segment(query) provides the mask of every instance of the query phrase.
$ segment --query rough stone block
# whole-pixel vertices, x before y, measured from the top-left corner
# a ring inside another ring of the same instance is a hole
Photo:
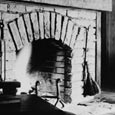
[[[20,16],[18,15],[20,14],[7,13],[3,13],[2,15],[2,19],[6,22],[12,21]]]
[[[60,40],[61,34],[61,26],[62,16],[58,14],[56,16],[56,24],[55,37],[56,40]]]
[[[71,96],[65,95],[64,96],[64,102],[67,103],[71,103],[72,99]]]
[[[72,73],[76,73],[74,72],[78,73],[76,72],[82,72],[83,70],[83,68],[81,64],[77,64],[73,66],[72,67]]]
[[[72,77],[72,73],[66,74],[65,72],[65,78],[67,81],[71,81]]]
[[[27,36],[26,29],[23,18],[24,17],[20,16],[17,21],[18,27],[20,34],[20,36],[22,40],[23,45],[27,45],[28,44],[28,40]]]
[[[87,57],[95,57],[95,52],[94,48],[90,49],[89,49],[87,53]]]
[[[95,42],[96,42],[96,35],[92,34],[94,35],[90,34],[88,34],[88,41]]]
[[[57,56],[56,59],[56,61],[64,61],[64,56]]]
[[[72,89],[70,88],[65,88],[64,91],[65,95],[71,95],[72,91]]]
[[[81,18],[91,20],[95,20],[96,18],[96,12],[95,11],[91,11],[76,9],[78,10],[68,10],[68,16],[80,19]]]
[[[77,41],[74,47],[76,49],[82,49],[86,46],[85,45],[84,41]]]
[[[77,41],[77,36],[79,33],[78,34],[79,28],[77,25],[74,25],[72,34],[71,38],[70,47],[73,49]]]
[[[42,9],[42,7],[40,6],[32,6],[26,5],[26,11],[28,12],[32,12],[33,11]]]
[[[64,74],[65,71],[64,68],[58,68],[60,67],[56,68],[55,68],[54,72],[57,73]]]
[[[44,39],[44,21],[43,12],[39,12],[38,16],[39,14],[39,22],[40,34],[40,38],[43,39]]]
[[[55,67],[64,67],[64,65],[65,67],[64,62],[55,62]]]
[[[78,58],[83,56],[83,49],[79,49],[75,48],[74,49],[72,52],[72,60],[76,59],[76,56]]]
[[[56,14],[53,12],[51,12],[51,38],[55,38],[55,26],[56,20],[55,17],[56,19]]]
[[[43,6],[43,10],[46,11],[54,11],[54,7],[52,6],[53,7],[47,6]]]
[[[66,34],[66,31],[68,23],[68,17],[66,16],[62,17],[64,18],[63,21],[62,29],[61,38],[62,42],[64,42]]]
[[[73,83],[74,82],[81,81],[83,77],[83,76],[82,72],[76,72],[78,73],[74,72],[76,73],[72,73],[72,85]]]
[[[90,55],[87,59],[88,64],[94,64],[95,67],[95,57],[91,56]]]
[[[17,3],[12,4],[14,3],[9,3],[8,11],[13,12],[23,13],[27,11],[26,10],[25,6],[21,4],[15,4]]]
[[[24,14],[24,18],[25,24],[27,31],[28,38],[31,43],[33,41],[33,37],[32,28],[31,22],[29,14]]]
[[[90,49],[95,49],[95,42],[88,41],[87,48]]]
[[[40,38],[39,27],[38,16],[37,12],[33,12],[30,14],[32,23],[33,29],[34,32],[33,32],[35,40],[38,40]]]
[[[74,68],[74,66],[78,64],[82,64],[83,62],[84,61],[82,57],[79,57],[72,59],[72,68]]]
[[[6,70],[13,70],[14,64],[15,64],[15,60],[9,60],[7,61],[6,62]]]
[[[93,27],[96,27],[96,20],[92,20],[80,19],[72,19],[72,21],[76,23],[78,26],[87,27],[88,29],[89,25]]]
[[[60,13],[60,14],[65,16],[66,14],[66,9],[62,8],[60,8],[56,7],[55,10],[55,12]]]
[[[11,70],[7,70],[6,73],[6,81],[11,81],[15,80],[15,75],[13,71]]]
[[[6,60],[12,61],[11,60],[13,61],[14,60],[15,62],[16,58],[16,52],[14,51],[10,52],[6,52]]]
[[[7,11],[7,4],[0,4],[0,11]]]
[[[64,79],[64,74],[52,73],[51,75],[52,79],[56,79],[61,78],[59,79]]]
[[[96,29],[92,27],[89,27],[88,35],[89,34],[91,34],[92,35],[96,33]]]
[[[11,31],[12,32],[14,41],[15,41],[17,50],[20,50],[23,46],[20,36],[17,26],[15,21],[13,22],[12,22],[9,24]]]
[[[5,30],[4,31],[4,37],[5,41],[6,49],[7,52],[11,52],[16,50],[13,40],[9,31],[8,28]]]
[[[65,86],[67,88],[71,88],[72,86],[72,82],[70,81],[65,81],[64,87]]]
[[[50,38],[50,12],[46,11],[48,12],[44,12],[44,25],[45,27],[44,26],[45,30],[45,37],[46,39]]]
[[[66,43],[69,47],[71,39],[72,35],[73,28],[74,24],[72,21],[68,21],[67,31],[66,36],[64,42],[65,45]]]

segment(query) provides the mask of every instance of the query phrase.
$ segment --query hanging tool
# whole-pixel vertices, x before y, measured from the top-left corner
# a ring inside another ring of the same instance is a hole
[[[97,82],[93,80],[90,74],[87,60],[87,54],[88,48],[87,50],[88,36],[89,28],[90,27],[86,28],[86,35],[85,44],[85,48],[83,48],[84,54],[84,60],[82,65],[83,69],[83,80],[82,78],[83,84],[83,96],[85,97],[89,95],[90,96],[92,96],[98,94],[100,91],[100,89],[97,83],[95,83]]]

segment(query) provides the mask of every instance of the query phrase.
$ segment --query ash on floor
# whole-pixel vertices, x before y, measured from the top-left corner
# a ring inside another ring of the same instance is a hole
[[[73,113],[77,115],[115,115],[115,92],[102,92],[102,93],[89,100],[81,102],[77,104],[73,103],[66,105],[65,106],[63,109],[64,111],[68,111]]]

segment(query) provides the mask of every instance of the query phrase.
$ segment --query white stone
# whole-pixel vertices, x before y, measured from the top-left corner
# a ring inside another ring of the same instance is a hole
[[[16,58],[16,52],[14,51],[10,52],[6,52],[6,60],[12,60],[13,61],[14,60],[15,62]]]
[[[66,9],[62,8],[60,8],[56,7],[55,10],[55,12],[60,13],[62,15],[66,15]]]
[[[10,32],[9,31],[7,26],[7,29],[4,30],[4,43],[6,47],[6,51],[9,52],[15,51],[16,49],[14,44],[13,39],[11,36]]]
[[[95,57],[95,49],[93,48],[94,49],[89,49],[87,53],[87,57]]]
[[[78,58],[81,57],[83,57],[83,49],[79,49],[75,48],[74,49],[72,52],[72,58],[73,56],[72,60],[76,59],[77,56]]]
[[[21,13],[19,12],[23,13],[26,12],[25,7],[25,6],[21,4],[22,5],[18,4],[14,4],[10,3],[9,6],[8,11],[13,12],[18,12]]]
[[[17,21],[18,27],[22,41],[23,45],[26,45],[28,43],[27,32],[26,34],[26,29],[23,18],[24,17],[20,16]]]
[[[51,23],[50,16],[50,12],[46,11],[48,12],[44,12],[44,24],[45,28],[44,26],[45,30],[45,38],[48,38],[46,39],[50,38],[50,21]]]
[[[45,6],[43,6],[43,10],[46,11],[54,11],[55,7]]]
[[[72,65],[72,73],[76,73],[74,72],[78,73],[76,72],[82,72],[83,70],[83,68],[81,64],[76,64],[75,66],[74,64],[74,68]]]
[[[6,73],[6,81],[11,81],[15,80],[15,76],[12,70],[7,70]]]
[[[19,14],[7,13],[3,13],[2,15],[2,19],[6,22],[12,21],[13,20],[19,17]]]
[[[7,11],[7,4],[1,4],[0,2],[0,11]]]
[[[96,27],[96,21],[95,20],[91,20],[81,19],[74,19],[73,17],[73,21],[78,25],[83,27],[87,27],[88,29],[89,26]]]
[[[77,41],[74,47],[76,49],[83,49],[85,46],[85,42],[83,41]]]
[[[39,10],[43,7],[37,6],[32,6],[26,5],[26,11],[29,12],[37,10]]]
[[[61,36],[61,27],[62,15],[58,14],[56,16],[56,24],[55,37],[56,40],[59,40]]]
[[[79,9],[75,10],[68,10],[68,16],[76,18],[80,19],[78,18],[80,18],[92,20],[96,19],[96,12],[94,11],[82,10]]]
[[[15,60],[7,60],[6,63],[6,70],[12,70],[14,66],[15,62]]]

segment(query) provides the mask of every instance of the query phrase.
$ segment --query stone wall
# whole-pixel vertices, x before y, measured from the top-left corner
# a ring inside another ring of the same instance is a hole
[[[72,65],[71,75],[72,79],[71,78],[72,84],[72,91],[67,90],[63,90],[68,94],[70,93],[70,94],[74,102],[74,99],[78,100],[79,97],[83,97],[82,95],[83,91],[82,86],[83,86],[82,77],[82,71],[83,53],[83,49],[85,44],[86,32],[86,28],[89,28],[88,35],[88,46],[87,59],[89,66],[89,70],[93,79],[95,79],[95,61],[96,49],[95,45],[96,41],[96,20],[97,12],[88,10],[60,7],[35,4],[34,5],[34,6],[28,3],[29,4],[13,3],[12,2],[8,3],[0,4],[0,19],[2,19],[4,23],[4,35],[5,45],[3,41],[2,42],[2,51],[3,49],[2,61],[4,62],[2,65],[2,77],[6,76],[6,80],[12,80],[16,79],[16,77],[13,71],[14,66],[17,59],[17,54],[26,44],[31,43],[35,38],[35,40],[47,38],[47,39],[51,38],[55,38],[57,41],[61,39],[62,43],[68,46],[72,49],[72,57],[71,61]],[[39,15],[39,21],[35,18]],[[7,52],[4,52],[4,48],[5,50]],[[38,25],[37,23],[39,23],[39,27]]]

